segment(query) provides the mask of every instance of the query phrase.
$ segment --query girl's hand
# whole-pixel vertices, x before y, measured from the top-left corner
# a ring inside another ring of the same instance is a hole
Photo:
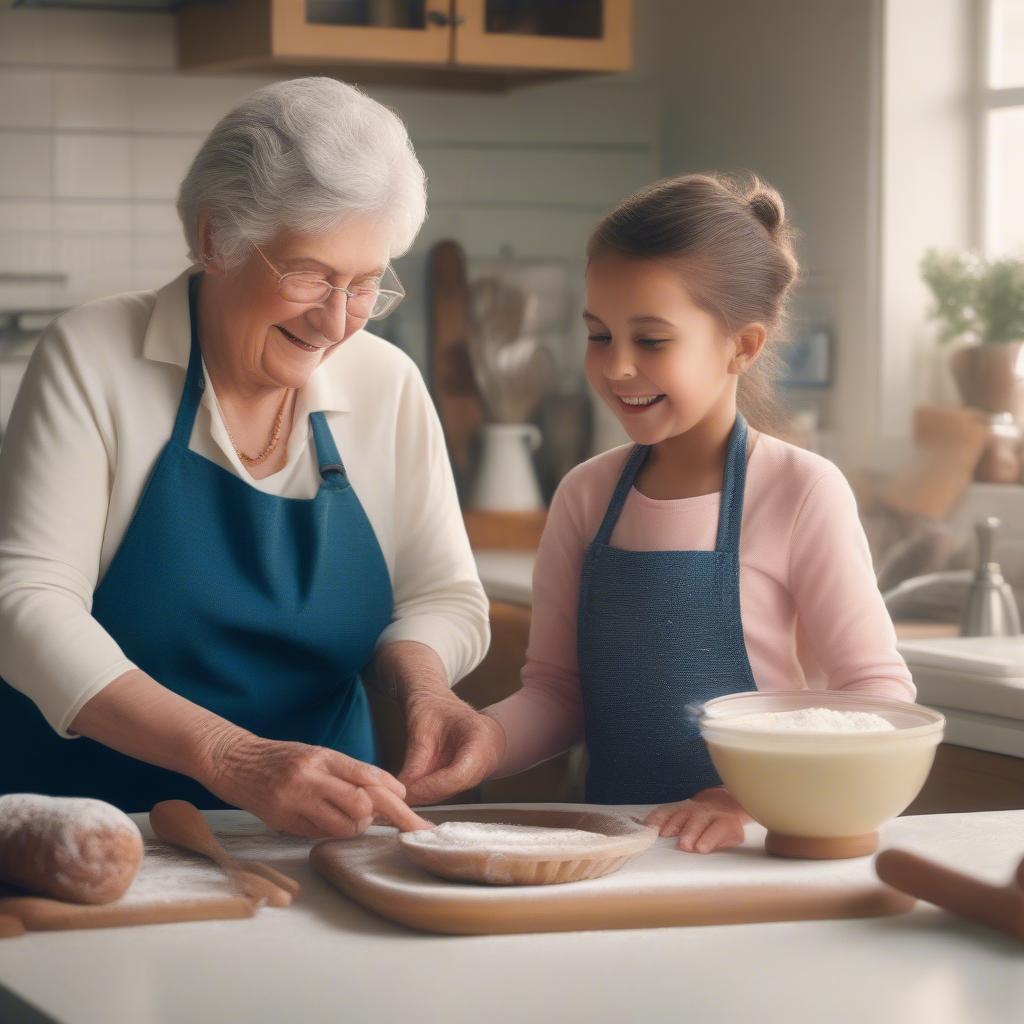
[[[678,848],[686,852],[706,853],[739,845],[744,840],[744,824],[752,820],[723,786],[697,792],[690,800],[661,805],[653,810],[645,819],[644,824],[658,828],[661,836],[679,836]]]

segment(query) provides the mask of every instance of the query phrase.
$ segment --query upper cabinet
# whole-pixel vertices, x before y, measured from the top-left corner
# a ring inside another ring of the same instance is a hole
[[[631,0],[339,0],[231,0],[214,4],[188,4],[178,11],[178,61],[180,69],[200,71],[318,70],[381,82],[422,80],[452,85],[504,86],[539,77],[576,73],[629,70],[632,61]]]

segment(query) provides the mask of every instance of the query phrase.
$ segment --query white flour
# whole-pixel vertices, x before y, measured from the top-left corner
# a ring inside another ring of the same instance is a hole
[[[561,853],[567,849],[596,848],[608,843],[608,836],[583,830],[491,823],[449,821],[432,828],[402,834],[402,842],[422,848],[482,852],[497,854],[549,855]]]
[[[845,733],[894,731],[895,727],[883,717],[869,712],[840,711],[821,707],[811,707],[791,711],[759,713],[719,719],[716,723],[732,728],[755,731],[783,732]]]

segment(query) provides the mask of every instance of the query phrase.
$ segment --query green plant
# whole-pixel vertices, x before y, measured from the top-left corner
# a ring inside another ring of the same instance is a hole
[[[985,343],[1003,343],[1024,340],[1024,261],[1012,259],[985,260],[972,252],[943,252],[932,249],[922,259],[921,272],[937,303],[930,316],[940,323],[940,342],[946,342],[957,339]]]

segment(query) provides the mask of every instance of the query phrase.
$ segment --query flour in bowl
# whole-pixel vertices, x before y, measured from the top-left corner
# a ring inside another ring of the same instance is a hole
[[[402,843],[428,849],[509,854],[540,855],[558,854],[567,849],[595,848],[608,843],[608,836],[583,830],[493,823],[448,821],[435,827],[402,834]]]
[[[886,719],[873,713],[857,711],[842,711],[819,707],[810,707],[790,711],[758,713],[712,720],[731,729],[772,732],[845,733],[894,731],[895,727]]]

